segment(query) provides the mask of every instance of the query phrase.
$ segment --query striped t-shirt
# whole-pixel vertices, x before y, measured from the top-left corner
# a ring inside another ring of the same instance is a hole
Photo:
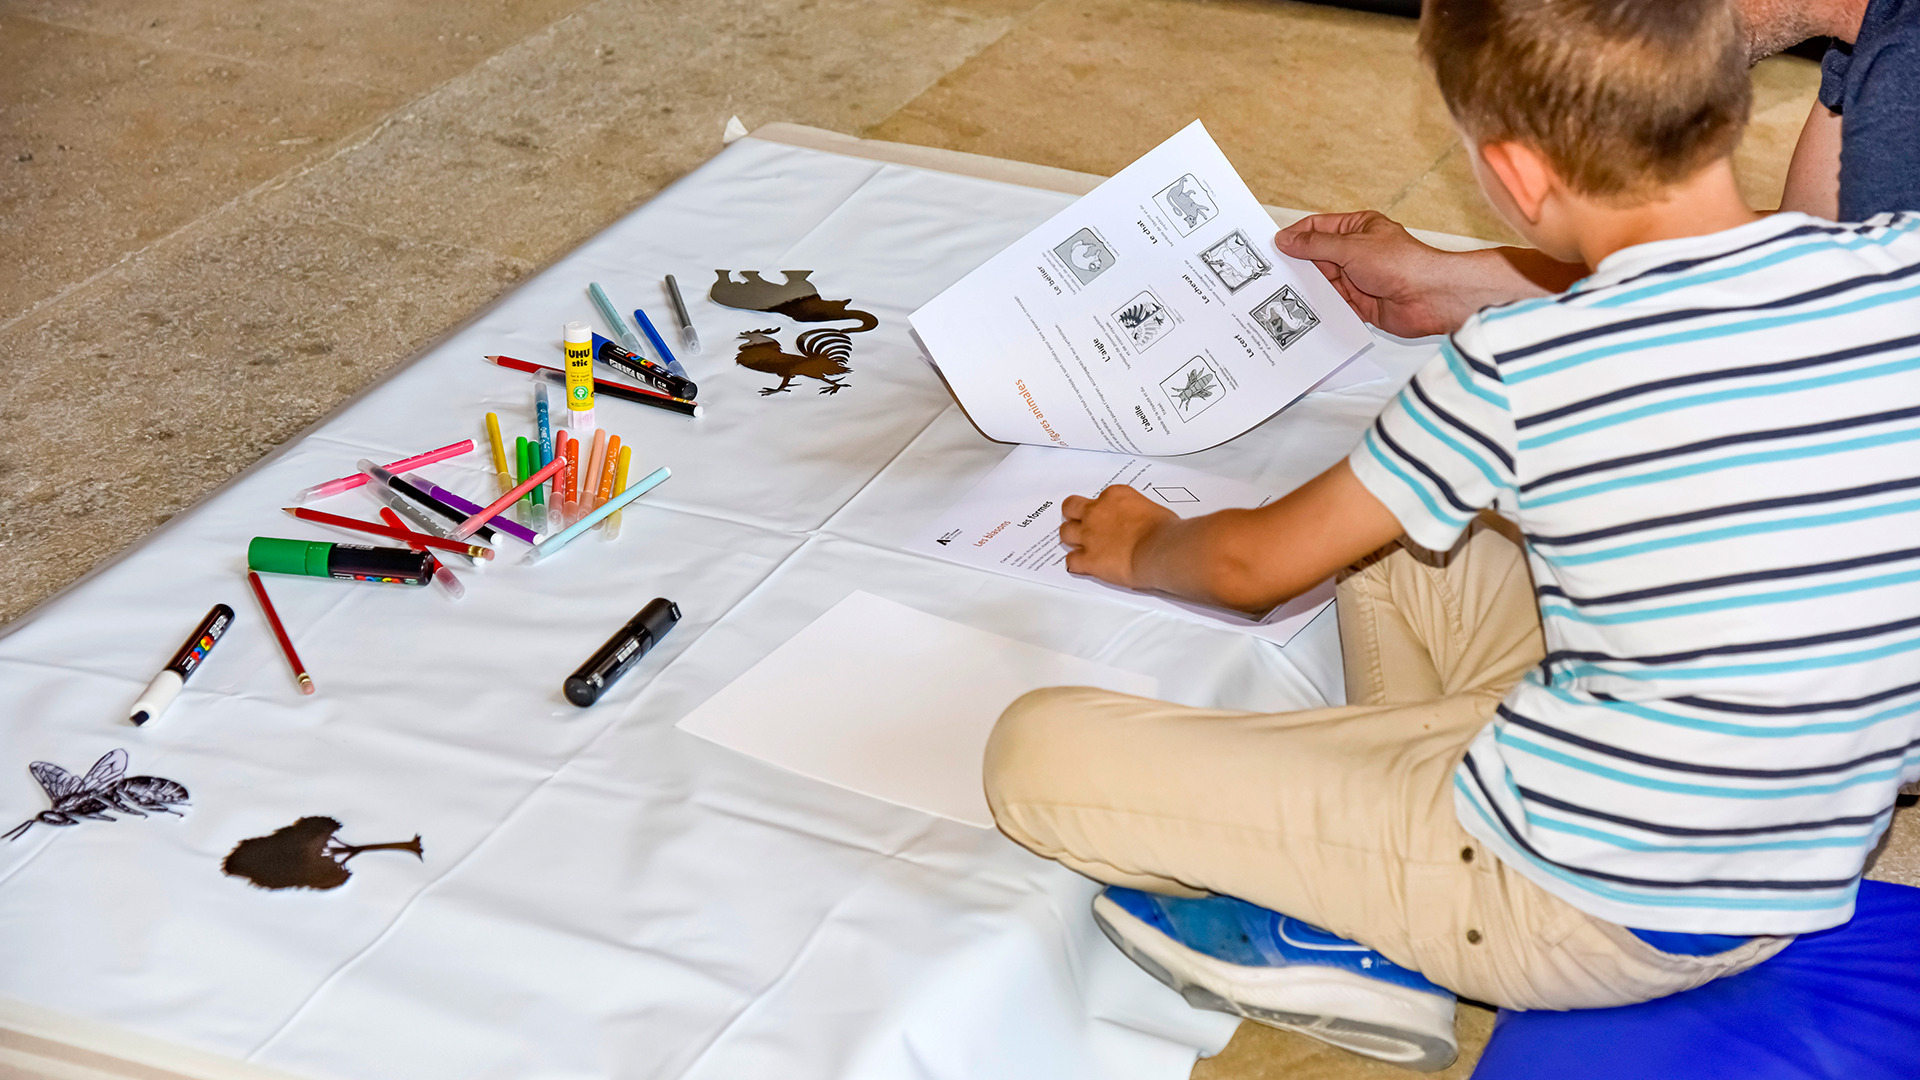
[[[1456,775],[1456,809],[1465,828],[1521,873],[1586,912],[1627,927],[1692,933],[1789,934],[1834,926],[1849,919],[1864,859],[1888,825],[1898,786],[1920,776],[1920,214],[1883,215],[1854,226],[1784,212],[1719,234],[1650,243],[1618,251],[1566,294],[1486,310],[1470,319],[1379,419],[1349,460],[1359,477],[1424,547],[1447,549],[1480,507],[1496,506],[1524,532],[1548,652],[1475,739]]]

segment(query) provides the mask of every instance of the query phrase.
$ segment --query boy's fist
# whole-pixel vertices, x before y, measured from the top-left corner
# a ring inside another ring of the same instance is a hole
[[[1062,503],[1063,523],[1060,529],[1060,540],[1070,548],[1065,567],[1072,573],[1089,575],[1117,585],[1137,589],[1147,587],[1136,574],[1136,554],[1154,531],[1178,516],[1127,485],[1110,485],[1095,499],[1069,495]]]

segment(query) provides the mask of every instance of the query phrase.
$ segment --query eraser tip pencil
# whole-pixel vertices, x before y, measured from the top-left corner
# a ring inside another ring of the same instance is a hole
[[[315,683],[304,667],[271,601],[257,572],[249,570],[247,574],[248,582],[267,619],[281,650],[293,673],[303,695],[310,695],[316,692]]]

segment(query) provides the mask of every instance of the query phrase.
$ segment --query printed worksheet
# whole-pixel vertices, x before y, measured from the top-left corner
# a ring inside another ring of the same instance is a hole
[[[1333,600],[1331,580],[1259,618],[1123,588],[1069,572],[1065,565],[1067,550],[1057,536],[1063,519],[1059,504],[1067,494],[1094,496],[1111,484],[1127,484],[1186,518],[1229,508],[1254,508],[1269,503],[1273,497],[1245,483],[1142,457],[1020,446],[914,541],[915,549],[955,562],[1076,591],[1113,597],[1147,609],[1174,614],[1205,625],[1243,631],[1284,645]]]
[[[975,424],[990,437],[1002,441],[1150,456],[1189,454],[1234,438],[1274,415],[1371,344],[1367,329],[1315,267],[1280,254],[1273,244],[1274,224],[1198,120],[911,314],[912,331]]]

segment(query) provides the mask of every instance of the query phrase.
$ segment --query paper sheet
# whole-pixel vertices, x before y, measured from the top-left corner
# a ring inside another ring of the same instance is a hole
[[[982,828],[994,827],[982,790],[981,769],[987,738],[1003,708],[1026,691],[1052,685],[1088,685],[1149,697],[1158,689],[1156,679],[964,626],[862,591],[854,592],[680,721],[680,729],[791,771],[870,796]]]
[[[1067,550],[1057,539],[1062,519],[1059,503],[1068,495],[1094,496],[1110,484],[1130,485],[1185,518],[1230,508],[1253,508],[1267,504],[1273,497],[1247,484],[1153,459],[1021,445],[916,539],[914,548],[948,560],[1080,592],[1110,596],[1147,609],[1174,614],[1205,625],[1240,630],[1284,645],[1333,600],[1331,580],[1256,620],[1237,613],[1127,589],[1068,572],[1065,565]]]
[[[1198,120],[914,312],[909,324],[971,418],[987,436],[1004,441],[1159,456],[1196,452],[1238,436],[1284,408],[1371,343],[1365,327],[1316,268],[1278,253],[1271,220]]]

